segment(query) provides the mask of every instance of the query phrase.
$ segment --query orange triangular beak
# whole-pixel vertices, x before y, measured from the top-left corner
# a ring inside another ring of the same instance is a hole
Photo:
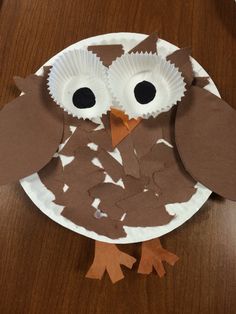
[[[135,119],[131,119],[129,120],[128,116],[123,113],[122,111],[112,108],[111,110],[110,119],[112,142],[113,147],[116,147],[136,126],[140,123],[142,119],[141,118]]]

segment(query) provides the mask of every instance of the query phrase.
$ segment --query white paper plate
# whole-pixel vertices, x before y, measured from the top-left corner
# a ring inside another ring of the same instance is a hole
[[[171,204],[165,206],[169,213],[175,214],[175,218],[167,225],[158,227],[148,227],[142,228],[138,227],[124,227],[127,234],[127,236],[119,239],[113,240],[97,234],[82,227],[76,225],[67,219],[60,215],[60,214],[64,207],[56,205],[53,202],[54,196],[41,182],[37,173],[32,175],[21,180],[20,183],[27,194],[38,208],[50,218],[61,225],[75,232],[96,240],[112,243],[132,243],[139,242],[162,236],[180,226],[195,214],[199,210],[209,197],[212,192],[197,182],[197,191],[188,202],[177,204]],[[52,58],[43,65],[52,65],[55,58],[56,57],[63,52],[76,48],[78,49],[85,48],[89,45],[106,43],[113,44],[122,43],[126,52],[128,51],[145,38],[148,35],[133,33],[109,33],[111,34],[100,35],[83,40],[70,46]],[[158,54],[164,57],[179,48],[161,39],[157,42]],[[196,60],[192,59],[193,69],[197,76],[209,76],[207,73]],[[216,95],[220,97],[219,93],[212,79],[206,88],[207,89]],[[41,75],[43,71],[43,66],[35,73]]]

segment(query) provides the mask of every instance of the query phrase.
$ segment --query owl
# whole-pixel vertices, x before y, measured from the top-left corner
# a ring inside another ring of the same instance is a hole
[[[23,79],[15,76],[15,82],[22,94],[5,106],[0,113],[0,184],[7,184],[37,173],[44,187],[53,194],[53,203],[62,207],[60,215],[75,225],[105,240],[95,242],[95,254],[93,263],[86,274],[88,278],[101,279],[106,270],[113,283],[123,278],[121,265],[131,268],[136,261],[134,257],[123,252],[115,245],[116,239],[127,238],[127,228],[134,228],[144,234],[148,228],[168,225],[176,216],[166,209],[168,204],[177,204],[187,202],[195,195],[197,182],[224,197],[231,200],[236,200],[236,112],[230,105],[207,90],[208,78],[195,76],[192,66],[189,49],[179,49],[160,60],[157,49],[157,34],[153,33],[130,50],[125,52],[121,44],[107,45],[92,45],[59,57],[58,62],[45,68],[43,76],[31,75]],[[179,258],[162,247],[158,237],[142,242],[141,256],[138,268],[138,273],[149,274],[154,269],[161,278],[165,273],[163,261],[173,266]],[[84,68],[86,73],[80,78],[75,75],[73,65]],[[163,74],[168,66],[173,73],[166,88],[165,81],[169,78]],[[169,104],[170,95],[174,96],[174,101]],[[88,57],[93,61],[88,63]]]

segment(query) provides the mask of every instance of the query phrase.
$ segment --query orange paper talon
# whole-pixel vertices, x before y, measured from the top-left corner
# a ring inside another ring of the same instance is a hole
[[[113,284],[114,283],[124,278],[123,271],[122,273],[121,264],[131,269],[136,260],[135,258],[119,250],[116,245],[97,241],[95,243],[95,255],[93,263],[90,268],[86,276],[88,278],[101,280],[106,270],[111,280]]]
[[[163,260],[172,266],[177,262],[179,258],[174,254],[170,252],[169,252],[163,248],[159,239],[159,238],[156,239],[148,241],[142,243],[142,251],[141,258],[138,270],[138,273],[145,274],[150,274],[154,268],[159,276],[159,277],[163,277],[166,273],[163,265]]]

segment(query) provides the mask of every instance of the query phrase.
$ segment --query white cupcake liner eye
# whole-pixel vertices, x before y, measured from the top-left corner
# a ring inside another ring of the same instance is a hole
[[[148,118],[151,116],[156,117],[162,112],[168,111],[181,100],[186,90],[184,80],[177,68],[168,61],[155,54],[141,53],[132,53],[130,54],[126,54],[115,60],[110,67],[108,71],[109,86],[112,94],[119,107],[131,118],[139,118],[137,117]]]
[[[55,102],[68,113],[75,117],[86,119],[91,119],[100,117],[109,110],[111,103],[111,96],[107,87],[108,86],[107,73],[107,69],[96,55],[86,50],[71,50],[59,56],[55,61],[49,74],[48,85],[49,93]]]

